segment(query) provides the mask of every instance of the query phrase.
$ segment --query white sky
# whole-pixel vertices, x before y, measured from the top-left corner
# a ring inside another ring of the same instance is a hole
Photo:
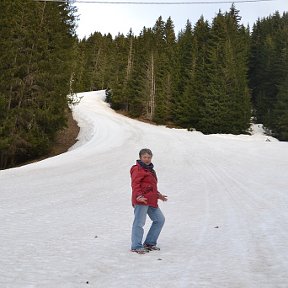
[[[217,3],[213,4],[173,5],[154,5],[110,4],[84,3],[74,3],[78,10],[79,18],[77,32],[79,38],[87,37],[92,33],[96,31],[100,32],[104,34],[110,33],[114,36],[119,33],[128,34],[130,27],[135,35],[139,35],[140,31],[145,27],[153,27],[158,17],[161,16],[165,22],[170,15],[175,26],[176,35],[182,29],[184,29],[188,18],[191,22],[193,26],[203,13],[205,20],[211,21],[220,9],[222,12],[229,11],[231,3],[221,4]],[[285,11],[288,11],[288,0],[272,0],[267,2],[236,3],[236,7],[240,12],[243,24],[252,26],[256,19],[268,16],[278,10],[281,14]],[[183,0],[157,0],[157,2],[190,2]],[[141,2],[151,2],[154,0],[135,0]],[[209,0],[209,2],[219,2],[219,0]],[[121,2],[121,0],[114,0],[114,2]],[[88,2],[94,0],[85,0]],[[192,0],[192,2],[197,0]]]

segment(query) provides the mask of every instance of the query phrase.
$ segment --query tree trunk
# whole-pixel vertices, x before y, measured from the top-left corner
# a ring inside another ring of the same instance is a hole
[[[150,72],[148,76],[149,78],[148,80],[150,85],[148,86],[150,87],[147,109],[147,116],[149,120],[152,120],[154,116],[155,110],[155,99],[156,85],[155,80],[154,61],[154,56],[153,51],[151,55],[151,60],[150,64],[149,71]]]

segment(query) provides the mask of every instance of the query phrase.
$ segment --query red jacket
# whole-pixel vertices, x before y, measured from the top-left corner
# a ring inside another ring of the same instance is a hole
[[[137,164],[132,166],[130,171],[131,175],[132,198],[132,205],[144,205],[151,206],[157,208],[158,206],[158,195],[157,182],[157,178],[156,174],[147,169],[143,168],[139,163],[135,163]],[[147,200],[147,205],[142,202],[138,202],[136,198],[140,196],[144,196]]]

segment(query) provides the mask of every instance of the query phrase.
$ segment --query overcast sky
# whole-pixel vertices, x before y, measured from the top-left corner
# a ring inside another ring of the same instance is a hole
[[[167,5],[159,5],[145,4],[147,5],[117,4],[79,3],[84,0],[79,0],[75,5],[77,7],[79,18],[77,32],[79,38],[87,37],[92,33],[97,31],[103,34],[111,33],[115,37],[119,32],[126,35],[132,27],[134,35],[138,35],[145,25],[145,27],[153,27],[158,17],[161,16],[165,22],[170,15],[175,26],[175,31],[176,35],[182,29],[184,29],[188,18],[193,26],[202,14],[210,23],[220,9],[222,12],[229,11],[232,3],[218,4],[220,3],[204,4],[203,2],[221,2],[221,0],[208,0],[204,1],[194,0],[189,1],[181,0],[155,0],[155,2],[201,2],[203,4]],[[236,3],[244,0],[235,0],[236,7],[240,12],[243,24],[252,26],[256,19],[268,16],[278,10],[281,14],[285,11],[288,11],[288,0],[275,0],[259,2],[254,2]],[[153,2],[153,0],[134,0],[134,2]],[[124,2],[121,0],[114,0],[114,2]],[[94,0],[85,0],[87,2]]]

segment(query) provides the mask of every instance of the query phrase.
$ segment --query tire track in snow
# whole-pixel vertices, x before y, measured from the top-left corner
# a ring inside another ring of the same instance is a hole
[[[247,192],[248,188],[243,184],[233,177],[224,169],[217,164],[217,172],[212,167],[216,166],[212,161],[206,158],[203,158],[203,163],[207,162],[212,165],[206,166],[210,173],[218,183],[219,187],[223,187],[223,191],[227,197],[222,197],[222,201],[226,201],[226,205],[223,206],[227,209],[229,204],[233,209],[229,209],[230,211],[227,216],[235,220],[231,222],[232,225],[234,221],[243,235],[239,235],[239,241],[236,237],[234,240],[234,245],[238,246],[242,251],[242,259],[243,263],[246,267],[250,267],[249,271],[259,270],[255,274],[254,280],[250,278],[249,284],[264,278],[264,274],[267,278],[267,274],[270,275],[270,280],[267,279],[268,283],[277,273],[278,261],[280,260],[283,267],[287,267],[287,254],[275,247],[275,242],[271,241],[269,235],[261,222],[261,218],[263,209],[269,210],[271,206],[265,199],[254,194]],[[284,248],[284,243],[287,243],[287,234],[282,229],[284,228],[281,224],[275,235],[281,235],[282,239],[282,247]],[[248,244],[246,251],[242,249],[246,247],[239,247],[241,236],[245,236],[243,240]],[[257,280],[255,281],[257,273],[263,275]],[[279,275],[280,278],[285,276]],[[271,227],[271,223],[267,226]]]
[[[160,157],[164,157],[173,151],[173,159],[167,159],[171,161],[176,158],[176,163],[172,163],[172,166],[178,162],[185,163],[183,170],[189,169],[190,173],[186,175],[181,175],[181,171],[175,171],[177,175],[175,180],[170,176],[169,183],[179,182],[176,186],[177,190],[182,192],[172,194],[171,197],[180,198],[180,203],[176,202],[170,205],[176,205],[174,209],[169,209],[168,214],[175,215],[178,208],[181,207],[181,215],[186,219],[187,223],[182,223],[182,227],[175,228],[182,222],[173,224],[174,228],[174,234],[181,236],[176,242],[173,253],[164,252],[163,258],[169,258],[173,257],[177,259],[177,268],[181,270],[181,274],[177,274],[177,285],[171,287],[195,287],[193,283],[197,277],[194,272],[198,265],[199,255],[204,248],[207,235],[210,235],[213,221],[210,211],[210,199],[209,195],[210,191],[208,186],[205,180],[205,176],[196,164],[197,152],[194,146],[193,139],[190,147],[183,146],[183,141],[187,140],[191,142],[191,137],[182,131],[176,131],[170,130],[171,142],[168,137],[166,141],[166,146],[162,148]],[[190,195],[187,190],[191,190],[190,198],[184,198],[182,194],[185,189],[188,196]],[[196,213],[200,209],[202,213]],[[183,200],[186,204],[181,203]],[[203,277],[201,281],[204,282]],[[196,200],[198,202],[192,202]],[[173,223],[176,221],[173,219]],[[168,246],[166,249],[170,249]]]

